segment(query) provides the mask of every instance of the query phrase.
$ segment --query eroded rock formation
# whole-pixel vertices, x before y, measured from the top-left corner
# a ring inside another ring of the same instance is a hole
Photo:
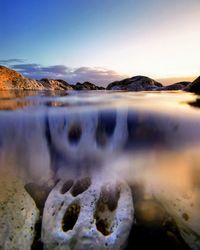
[[[99,182],[96,180],[86,177],[79,180],[74,180],[60,181],[50,193],[45,205],[42,226],[42,239],[46,250],[47,249],[63,250],[66,249],[92,249],[97,250],[110,249],[123,249],[127,243],[127,239],[130,232],[133,220],[133,208],[132,195],[129,186],[121,181],[120,182],[112,183]]]

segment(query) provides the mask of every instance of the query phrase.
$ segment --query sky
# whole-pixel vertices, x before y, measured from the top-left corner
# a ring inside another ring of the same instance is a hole
[[[45,77],[52,78],[62,78],[71,83],[82,82],[88,80],[100,85],[104,85],[113,81],[137,75],[145,75],[155,79],[160,79],[164,82],[193,79],[200,74],[200,0],[81,0],[0,0],[0,64],[10,67],[22,73],[27,77],[40,79]]]

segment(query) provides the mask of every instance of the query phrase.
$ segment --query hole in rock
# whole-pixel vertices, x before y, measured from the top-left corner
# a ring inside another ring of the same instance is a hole
[[[62,222],[62,228],[64,232],[66,232],[73,229],[74,225],[75,225],[79,215],[80,211],[80,205],[75,203],[72,203],[67,209],[64,215]]]
[[[189,215],[187,213],[183,213],[182,216],[182,218],[186,221],[190,220],[189,219]]]
[[[68,190],[69,192],[69,190],[73,185],[73,180],[67,180],[63,185],[61,190],[61,194],[65,194]]]
[[[91,184],[91,179],[89,177],[85,177],[87,178],[84,178],[80,180],[77,181],[74,185],[71,191],[71,194],[74,196],[76,196],[82,193],[88,189]]]
[[[68,135],[69,142],[74,144],[78,143],[81,137],[82,130],[80,124],[78,123],[74,123],[76,124],[73,124],[69,130]]]
[[[103,187],[101,191],[100,197],[97,203],[96,211],[94,216],[96,220],[96,226],[97,230],[101,232],[105,236],[110,234],[112,233],[113,219],[114,221],[115,211],[117,207],[120,194],[120,188],[115,186],[115,187],[108,185],[107,185]]]
[[[106,185],[106,186],[102,188],[100,196],[100,198],[99,202],[105,205],[107,205],[107,206],[110,211],[114,211],[117,207],[118,202],[120,195],[120,188],[118,187],[113,187],[109,185]]]

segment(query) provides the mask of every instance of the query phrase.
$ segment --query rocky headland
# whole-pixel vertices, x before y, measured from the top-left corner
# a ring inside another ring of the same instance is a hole
[[[194,93],[200,94],[200,76],[194,80],[191,84],[187,85],[186,90]]]
[[[109,84],[107,87],[108,90],[125,90],[132,91],[155,90],[158,88],[163,86],[162,84],[150,78],[143,76],[136,76],[134,77],[125,79],[120,81],[116,81]]]
[[[137,91],[163,91],[180,90],[192,92],[200,94],[200,76],[192,82],[178,82],[167,86],[163,86],[162,83],[156,81],[148,77],[144,76],[136,76],[129,78],[124,79],[120,81],[116,81],[111,83],[105,88],[94,84],[87,81],[83,83],[70,84],[62,79],[50,79],[44,78],[39,80],[31,79],[25,77],[21,74],[15,71],[4,66],[0,66],[0,90],[61,90],[112,90]]]

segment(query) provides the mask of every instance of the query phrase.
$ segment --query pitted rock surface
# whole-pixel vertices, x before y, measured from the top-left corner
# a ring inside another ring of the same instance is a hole
[[[101,183],[89,178],[83,178],[73,182],[71,181],[60,181],[49,195],[45,205],[42,226],[42,240],[46,249],[57,249],[61,250],[68,249],[122,249],[126,246],[126,241],[130,232],[133,220],[133,205],[131,192],[129,186],[125,183],[121,181],[110,184],[106,183]],[[74,195],[75,186],[77,191]]]
[[[30,196],[25,190],[22,182],[10,176],[1,176],[0,185],[0,249],[7,250],[30,250],[33,242],[35,233],[34,232],[36,223],[39,217],[39,212],[33,200]]]

